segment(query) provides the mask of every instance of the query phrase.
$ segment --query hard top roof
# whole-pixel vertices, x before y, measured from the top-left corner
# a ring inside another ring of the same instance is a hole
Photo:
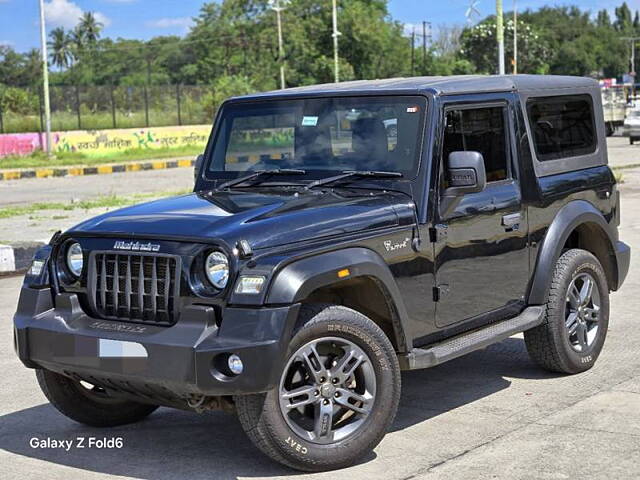
[[[412,93],[433,92],[443,95],[513,91],[526,92],[552,89],[598,87],[598,82],[593,79],[582,77],[543,75],[462,75],[458,76],[431,76],[404,78],[395,78],[375,80],[365,80],[305,86],[248,95],[238,98],[249,99],[287,96],[322,95],[358,93]]]

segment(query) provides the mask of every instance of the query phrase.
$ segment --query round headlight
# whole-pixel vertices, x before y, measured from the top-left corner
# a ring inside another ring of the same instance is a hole
[[[68,247],[67,252],[66,261],[67,259],[67,265],[71,273],[77,277],[81,276],[83,265],[83,252],[81,247],[79,243],[73,243]]]
[[[222,289],[226,287],[229,277],[229,262],[227,256],[221,252],[215,251],[208,255],[205,264],[205,272],[210,283],[218,289]]]

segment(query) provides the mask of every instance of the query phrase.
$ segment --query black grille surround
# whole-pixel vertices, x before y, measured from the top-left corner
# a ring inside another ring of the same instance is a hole
[[[181,264],[180,256],[134,252],[94,251],[90,253],[87,286],[87,295],[90,306],[96,316],[103,319],[133,322],[165,326],[172,326],[177,322]]]

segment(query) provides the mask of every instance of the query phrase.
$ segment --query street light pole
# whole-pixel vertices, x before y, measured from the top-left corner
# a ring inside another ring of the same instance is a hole
[[[632,78],[632,91],[635,96],[635,80],[636,76],[635,65],[635,44],[640,38],[640,37],[621,37],[621,40],[629,41],[631,45],[630,70],[630,75]]]
[[[513,29],[513,36],[514,34],[513,43],[514,54],[513,63],[513,73],[514,75],[518,73],[518,50],[517,27],[517,2],[518,1],[514,0],[513,5],[513,20],[514,24]]]
[[[496,0],[497,34],[498,50],[498,54],[499,74],[504,76],[505,72],[504,51],[504,36],[503,13],[503,4],[502,0]]]
[[[48,65],[48,58],[46,36],[45,16],[44,5],[44,0],[39,0],[40,10],[40,23],[41,45],[43,76],[43,89],[45,117],[46,143],[46,152],[48,157],[52,157],[51,128],[50,96],[49,94]]]
[[[284,52],[283,35],[282,30],[281,13],[284,8],[280,6],[280,0],[271,0],[272,8],[276,13],[278,38],[280,71],[280,80],[281,88],[284,89],[286,88],[285,77]]]
[[[334,79],[335,83],[339,83],[339,58],[338,37],[342,34],[338,31],[337,12],[337,0],[333,0],[332,3],[333,32],[332,35],[333,39],[334,55]]]

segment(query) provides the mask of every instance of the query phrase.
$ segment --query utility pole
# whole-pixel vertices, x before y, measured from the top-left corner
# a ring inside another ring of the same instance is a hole
[[[275,11],[277,20],[278,41],[280,70],[280,80],[281,88],[286,89],[285,76],[284,49],[282,27],[281,16],[281,12],[285,9],[281,5],[281,1],[285,4],[288,0],[270,0],[271,8]]]
[[[631,49],[630,64],[630,75],[632,78],[632,91],[635,96],[635,80],[636,76],[635,65],[635,44],[640,38],[640,37],[621,37],[621,40],[624,40],[630,42]]]
[[[498,53],[498,63],[499,67],[498,72],[501,76],[505,74],[504,49],[504,36],[503,13],[503,4],[502,0],[496,0],[497,33]]]
[[[514,0],[513,5],[513,20],[514,24],[513,29],[513,47],[514,51],[513,64],[513,73],[514,75],[518,73],[518,50],[517,27],[517,0]]]
[[[412,31],[411,40],[411,75],[415,77],[415,26],[414,24]]]
[[[422,25],[422,33],[423,45],[422,43],[423,57],[422,61],[423,69],[423,74],[426,74],[426,50],[427,52],[426,45],[427,41],[426,26],[427,22],[423,20]]]
[[[43,66],[43,86],[45,118],[46,142],[46,152],[48,157],[52,157],[51,117],[49,88],[48,71],[48,59],[46,35],[44,4],[44,0],[39,0],[40,12],[41,49]]]
[[[337,0],[333,0],[332,3],[333,32],[332,35],[333,39],[334,55],[334,79],[335,83],[339,83],[339,57],[338,38],[341,34],[338,29],[337,10]]]

